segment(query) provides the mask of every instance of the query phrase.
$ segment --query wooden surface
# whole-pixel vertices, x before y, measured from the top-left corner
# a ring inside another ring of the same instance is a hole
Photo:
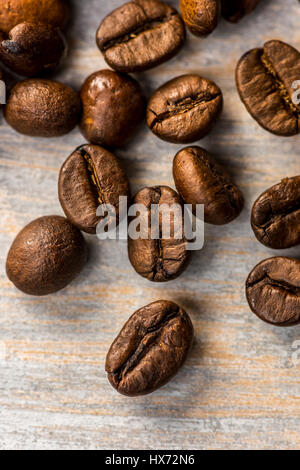
[[[57,196],[57,172],[65,159],[84,139],[77,130],[63,138],[46,140],[19,136],[2,121],[0,129],[0,257],[0,449],[243,449],[300,448],[300,366],[292,362],[293,345],[300,340],[300,328],[280,329],[263,324],[249,311],[244,294],[244,281],[255,263],[275,253],[259,244],[250,230],[249,215],[253,201],[262,191],[282,178],[300,173],[299,154],[300,137],[280,138],[267,133],[252,120],[239,100],[234,83],[234,68],[242,53],[272,38],[285,40],[300,49],[300,6],[298,0],[264,0],[256,12],[236,26],[223,21],[213,35],[203,40],[189,36],[184,51],[168,63],[139,77],[148,95],[167,80],[183,73],[197,72],[216,81],[224,91],[225,109],[217,127],[200,144],[215,154],[241,186],[246,198],[246,208],[237,221],[225,227],[206,226],[205,250],[195,254],[192,264],[179,280],[163,285],[155,285],[137,276],[129,264],[125,242],[101,242],[90,237],[90,261],[81,276],[63,292],[42,299],[24,296],[5,277],[6,254],[14,237],[24,225],[38,216],[61,212]],[[120,396],[109,386],[104,369],[106,352],[125,321],[138,308],[162,297],[182,304],[191,315],[196,331],[195,345],[185,367],[171,383],[152,395],[134,400]],[[112,9],[122,4],[120,0],[77,0],[73,2],[73,21],[68,33],[70,54],[58,78],[79,88],[85,76],[106,66],[94,40],[95,31],[102,18]],[[134,192],[147,185],[173,184],[171,171],[173,156],[181,147],[161,142],[144,127],[126,149],[116,152],[126,163]],[[287,255],[300,255],[299,247],[283,253]]]

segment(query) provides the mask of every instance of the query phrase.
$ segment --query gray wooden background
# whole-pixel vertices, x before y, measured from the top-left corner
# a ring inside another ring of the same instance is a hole
[[[176,58],[154,70],[138,76],[148,96],[167,80],[186,72],[196,72],[216,81],[224,91],[225,109],[217,127],[200,144],[215,154],[232,174],[245,193],[246,207],[239,219],[224,228],[207,226],[205,248],[196,254],[190,267],[179,280],[163,285],[154,285],[137,276],[128,262],[125,242],[101,242],[90,237],[90,261],[81,276],[63,292],[44,298],[27,297],[16,290],[5,276],[5,258],[13,238],[26,223],[41,215],[62,213],[57,199],[57,177],[60,166],[73,149],[85,141],[78,130],[63,138],[46,140],[19,136],[1,120],[0,135],[0,290],[0,449],[245,449],[300,449],[300,360],[297,366],[300,347],[300,328],[280,329],[263,324],[251,314],[245,300],[244,283],[248,273],[255,263],[275,253],[258,244],[250,230],[249,215],[252,203],[262,191],[282,178],[300,173],[299,152],[300,137],[278,138],[262,130],[248,114],[239,100],[234,83],[234,67],[243,52],[273,38],[285,40],[300,49],[300,3],[296,0],[263,0],[256,12],[237,25],[222,22],[212,36],[202,40],[189,36],[186,46]],[[160,298],[170,299],[184,306],[192,317],[196,332],[195,345],[185,367],[171,383],[152,395],[135,399],[121,397],[109,386],[104,369],[106,352],[122,325],[137,308]],[[67,33],[71,52],[63,68],[56,77],[78,88],[89,74],[106,66],[95,44],[95,31],[102,18],[112,9],[122,4],[121,0],[73,0],[73,20]],[[144,127],[126,149],[116,153],[127,165],[133,191],[146,185],[173,184],[171,172],[173,156],[181,147],[161,142]],[[300,256],[300,246],[283,254]]]

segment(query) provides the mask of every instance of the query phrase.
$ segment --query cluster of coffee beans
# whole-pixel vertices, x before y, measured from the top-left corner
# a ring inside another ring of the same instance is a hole
[[[87,245],[80,231],[93,234],[102,218],[96,214],[99,204],[112,204],[119,220],[119,196],[131,199],[130,186],[125,171],[111,149],[123,146],[134,133],[145,117],[150,130],[159,138],[172,143],[191,144],[207,135],[216,123],[223,106],[222,91],[213,81],[195,74],[177,77],[160,87],[146,104],[140,84],[126,73],[146,71],[170,59],[181,49],[185,41],[185,25],[197,36],[207,35],[217,26],[220,14],[234,23],[254,9],[260,0],[180,0],[182,18],[174,8],[158,0],[132,0],[110,13],[100,24],[96,37],[98,47],[112,70],[100,70],[86,79],[79,94],[65,85],[44,77],[58,66],[66,51],[66,43],[60,30],[67,21],[68,9],[66,0],[12,0],[7,8],[7,1],[0,0],[0,61],[12,71],[29,79],[20,81],[10,90],[4,113],[7,122],[17,131],[30,136],[53,137],[68,133],[78,124],[88,143],[76,149],[63,164],[59,177],[59,200],[67,218],[55,216],[43,217],[32,222],[22,230],[13,243],[7,258],[7,276],[24,293],[41,296],[54,293],[68,285],[81,271],[87,259]],[[183,364],[193,340],[193,327],[189,317],[177,304],[161,300],[138,310],[128,321],[112,345],[107,357],[106,368],[111,384],[122,394],[136,396],[152,392],[167,382]],[[300,78],[300,54],[292,46],[274,40],[245,54],[238,63],[236,76],[239,93],[249,112],[266,129],[283,137],[300,133],[300,106],[292,101],[292,82]],[[195,213],[197,204],[204,204],[204,222],[223,226],[238,217],[244,207],[244,199],[240,190],[227,173],[206,150],[197,146],[190,146],[180,150],[173,160],[173,177],[178,192],[166,186],[145,187],[135,195],[132,202],[145,205],[145,218],[151,221],[151,205],[191,204]],[[293,325],[300,322],[300,261],[279,257],[261,262],[247,279],[247,299],[252,310],[263,320],[279,326]],[[271,248],[286,248],[300,244],[300,175],[286,180],[264,192],[253,205],[252,228],[259,241]],[[147,239],[128,239],[129,260],[138,274],[152,282],[166,282],[176,278],[185,270],[190,258],[186,239],[174,236],[174,221],[170,220],[170,238],[153,240],[151,236],[151,222]]]

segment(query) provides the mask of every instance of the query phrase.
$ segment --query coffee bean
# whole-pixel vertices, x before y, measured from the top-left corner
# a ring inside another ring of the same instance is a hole
[[[185,36],[185,30],[184,25],[179,15],[175,9],[160,1],[156,0],[135,0],[126,3],[108,15],[101,24],[97,32],[97,43],[99,48],[104,55],[105,60],[113,69],[123,72],[138,72],[147,70],[156,66],[166,61],[175,56],[184,44]]]
[[[144,117],[145,109],[145,104],[141,89],[138,83],[134,79],[127,75],[114,72],[110,70],[102,70],[91,75],[84,83],[81,90],[81,97],[83,105],[83,114],[81,122],[81,130],[83,134],[90,142],[108,147],[120,147],[124,145],[133,134],[141,123]]]
[[[280,183],[268,189],[258,197],[254,205],[252,211],[251,222],[252,228],[257,239],[266,246],[275,249],[283,249],[292,247],[300,244],[300,175],[295,177],[283,179]]]
[[[221,4],[220,0],[180,0],[180,10],[184,21],[189,30],[196,36],[205,36],[211,33],[215,29],[218,24],[219,19],[221,11]]]
[[[66,160],[61,169],[59,179],[59,198],[64,211],[69,220],[80,229],[88,233],[95,234],[97,226],[101,219],[96,214],[98,206],[104,204],[109,204],[114,206],[116,210],[117,222],[119,218],[119,197],[124,196],[130,199],[130,189],[127,177],[118,160],[113,154],[98,146],[94,145],[85,145],[80,147]]]
[[[81,107],[80,100],[76,92],[71,88],[65,85],[51,80],[41,79],[31,79],[19,82],[13,88],[10,93],[4,110],[4,114],[7,121],[15,130],[25,135],[43,137],[55,137],[63,135],[69,132],[75,127],[79,120]]]
[[[12,245],[8,254],[6,265],[7,276],[16,287],[23,292],[30,295],[41,296],[50,294],[58,291],[64,288],[79,275],[87,260],[87,247],[84,239],[80,231],[76,228],[65,218],[58,216],[46,216],[35,220],[25,227],[17,236]]]
[[[221,91],[217,85],[209,80],[196,75],[183,75],[168,82],[157,90],[149,101],[147,109],[147,123],[152,132],[160,138],[171,143],[190,143],[202,138],[210,132],[222,110],[223,100]]]
[[[222,14],[225,19],[231,22],[236,23],[246,15],[251,13],[257,6],[260,0],[221,0],[222,4]]]
[[[49,25],[29,23],[22,23],[13,28],[10,32],[8,36],[0,33],[0,59],[5,65],[18,74],[29,77],[33,77],[40,74],[49,73],[55,70],[59,64],[66,51],[66,44],[64,39],[58,28]]]
[[[292,326],[300,323],[300,261],[296,259],[283,257],[274,257],[263,261],[255,267],[248,277],[246,284],[246,293],[248,302],[251,309],[259,318],[266,322],[276,326]]]
[[[294,92],[293,83],[300,78],[300,53],[291,46],[275,39],[266,43],[263,49],[254,49],[246,53],[240,60],[237,67],[236,76],[238,90],[241,98],[252,117],[265,129],[274,134],[281,136],[291,136],[300,133],[300,104],[295,104],[291,98]]]
[[[239,189],[232,181],[225,171],[213,158],[207,151],[199,147],[188,147],[178,152],[173,161],[173,172],[175,184],[179,193],[187,204],[193,204],[195,214],[195,204],[204,204],[205,222],[216,225],[221,225],[229,223],[237,217],[243,209],[244,203],[243,195]]]
[[[68,0],[10,0],[9,2],[6,0],[0,0],[0,31],[7,33],[17,25],[24,22],[41,23],[47,24],[59,27],[63,27],[66,24],[69,14]]]
[[[179,209],[182,209],[182,201],[179,195],[171,188],[164,186],[159,187],[145,188],[138,192],[133,201],[134,204],[142,204],[147,209],[142,216],[149,227],[146,234],[143,233],[144,238],[132,239],[129,235],[128,246],[129,258],[132,265],[138,274],[150,281],[157,282],[166,282],[177,278],[186,268],[190,259],[190,253],[187,249],[187,242],[181,230],[179,234],[175,221],[179,215],[183,218],[183,209],[181,214],[171,212],[170,223],[168,227],[170,230],[170,235],[167,239],[163,239],[162,228],[162,217],[159,218],[159,229],[157,239],[151,238],[152,229],[151,212],[151,205],[158,205],[160,211],[163,204],[169,207],[176,204]]]
[[[109,350],[106,361],[106,369],[110,383],[121,394],[132,397],[151,393],[166,384],[179,370],[185,361],[192,344],[194,334],[192,322],[184,310],[174,303],[169,301],[160,300],[144,307],[134,313],[125,325]]]

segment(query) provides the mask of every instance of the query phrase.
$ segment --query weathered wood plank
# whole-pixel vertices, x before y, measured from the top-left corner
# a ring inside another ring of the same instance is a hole
[[[244,297],[244,280],[255,262],[275,253],[257,243],[250,229],[249,220],[251,205],[260,192],[283,177],[299,174],[299,136],[287,139],[275,137],[262,130],[250,117],[239,100],[234,83],[234,67],[242,53],[274,37],[285,40],[300,49],[300,4],[295,0],[265,0],[255,13],[236,26],[223,21],[212,36],[202,40],[189,36],[187,46],[174,60],[139,77],[148,96],[159,85],[178,74],[195,71],[215,80],[224,91],[225,109],[218,126],[200,144],[213,152],[235,177],[246,195],[246,208],[239,219],[226,227],[207,227],[205,250],[196,254],[189,268],[180,279],[165,285],[153,285],[135,275],[128,261],[125,242],[99,242],[89,236],[91,254],[89,263],[81,277],[63,292],[41,299],[23,296],[7,280],[4,270],[6,253],[16,233],[30,220],[43,214],[62,213],[57,198],[57,173],[64,159],[84,140],[78,131],[59,139],[34,139],[18,135],[2,121],[0,128],[0,250],[0,448],[99,449],[165,448],[182,449],[299,448],[300,409],[299,368],[292,363],[293,342],[300,339],[300,328],[279,330],[262,324],[250,312]],[[151,396],[135,399],[122,398],[110,388],[104,372],[105,355],[110,344],[124,322],[135,309],[160,298],[167,298],[182,304],[192,316],[196,332],[195,345],[185,367],[171,383]],[[73,21],[68,33],[70,52],[65,66],[56,77],[79,88],[86,76],[106,66],[94,42],[95,31],[101,19],[110,9],[122,4],[122,0],[73,0]],[[173,184],[171,170],[173,157],[180,147],[159,141],[144,127],[126,149],[117,153],[124,159],[134,190],[153,184]],[[299,247],[284,253],[299,256]]]

